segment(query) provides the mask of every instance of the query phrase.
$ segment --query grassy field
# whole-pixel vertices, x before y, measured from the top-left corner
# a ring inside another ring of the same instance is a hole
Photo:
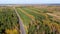
[[[40,8],[36,8],[36,7],[18,7],[17,10],[21,17],[22,19],[24,24],[24,27],[26,28],[27,34],[60,34],[60,21],[59,21],[60,19],[57,18],[58,15],[57,14],[59,12],[59,8],[55,7],[55,6],[47,6],[48,7],[42,8],[40,7]],[[49,14],[53,14],[53,15],[49,15]],[[56,15],[55,17],[54,15]],[[46,13],[49,13],[49,14]],[[53,8],[53,9],[52,9]],[[58,12],[57,11],[58,11]],[[57,12],[57,13],[56,12]],[[59,18],[60,18],[60,17]]]
[[[60,6],[38,6],[40,7],[36,6],[22,6],[24,7],[20,6],[22,7],[15,7],[17,11],[20,16],[21,20],[22,18],[24,29],[25,27],[26,34],[60,34]],[[19,18],[17,16],[13,7],[0,7],[0,34],[20,34],[22,32],[19,32],[20,28],[19,19],[18,21]]]

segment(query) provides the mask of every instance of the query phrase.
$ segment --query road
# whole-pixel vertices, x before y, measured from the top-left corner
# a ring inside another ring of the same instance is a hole
[[[14,9],[16,13],[18,18],[19,18],[19,22],[20,26],[21,34],[26,34],[26,33],[23,22],[22,20],[15,7],[12,8]]]

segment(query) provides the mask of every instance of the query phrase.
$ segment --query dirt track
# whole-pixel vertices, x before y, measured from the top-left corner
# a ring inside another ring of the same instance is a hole
[[[58,19],[60,19],[60,16],[53,14],[49,13],[45,13],[47,14],[57,18]]]
[[[23,22],[21,18],[20,17],[20,16],[17,11],[15,7],[12,8],[15,10],[15,11],[19,19],[20,28],[21,32],[21,34],[26,34],[26,33]]]

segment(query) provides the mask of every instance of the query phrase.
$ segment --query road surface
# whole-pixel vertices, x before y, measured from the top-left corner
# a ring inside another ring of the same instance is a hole
[[[26,33],[23,22],[21,18],[20,17],[20,16],[17,11],[15,7],[12,8],[14,9],[16,13],[18,18],[19,18],[19,22],[20,26],[21,34],[26,34]]]

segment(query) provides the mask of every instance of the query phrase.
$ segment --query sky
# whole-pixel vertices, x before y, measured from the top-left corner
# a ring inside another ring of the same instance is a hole
[[[57,4],[60,4],[60,0],[0,0],[0,4],[55,4],[53,3]]]

